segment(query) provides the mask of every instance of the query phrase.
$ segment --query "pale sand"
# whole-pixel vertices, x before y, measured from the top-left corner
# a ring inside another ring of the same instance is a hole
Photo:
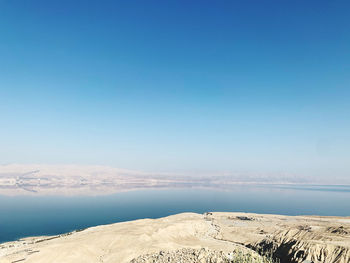
[[[162,251],[172,251],[183,248],[207,248],[213,250],[231,251],[238,247],[246,249],[243,245],[258,248],[267,240],[271,240],[278,244],[288,244],[292,241],[297,241],[285,253],[293,258],[300,251],[308,252],[307,259],[314,259],[318,257],[319,262],[337,262],[346,263],[350,262],[350,219],[337,217],[316,217],[306,216],[296,217],[272,215],[265,215],[238,213],[216,213],[204,215],[191,213],[186,213],[158,219],[146,219],[89,228],[83,231],[59,236],[55,238],[44,237],[28,238],[19,241],[0,244],[0,263],[19,262],[47,263],[112,262],[127,262],[141,255]],[[295,262],[301,262],[302,259],[295,258]]]
[[[154,220],[146,219],[129,222],[106,225],[91,228],[66,236],[34,244],[35,239],[26,239],[26,245],[17,244],[15,248],[4,248],[0,250],[2,257],[0,262],[13,262],[18,260],[25,259],[23,262],[33,262],[37,263],[60,262],[71,263],[86,262],[128,262],[132,259],[140,255],[156,252],[160,250],[173,250],[186,247],[197,248],[206,247],[214,249],[220,249],[230,250],[234,249],[236,245],[228,242],[218,241],[211,237],[210,234],[216,232],[209,221],[203,220],[203,216],[198,214],[187,213]],[[27,254],[33,251],[39,251],[32,254]]]

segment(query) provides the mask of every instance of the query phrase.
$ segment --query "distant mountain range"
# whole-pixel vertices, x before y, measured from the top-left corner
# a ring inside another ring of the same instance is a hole
[[[95,195],[108,194],[125,191],[141,189],[166,188],[204,188],[227,189],[240,184],[280,184],[285,185],[296,184],[337,185],[350,185],[350,180],[346,178],[336,178],[302,177],[286,175],[254,175],[241,173],[233,174],[228,174],[194,175],[189,175],[166,173],[154,173],[138,171],[102,166],[62,165],[29,165],[11,164],[0,166],[0,194],[6,195]]]

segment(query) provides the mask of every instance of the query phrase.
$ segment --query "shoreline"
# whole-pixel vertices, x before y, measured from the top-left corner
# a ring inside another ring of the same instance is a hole
[[[140,218],[133,220],[119,221],[107,224],[102,224],[94,225],[87,227],[83,228],[79,228],[66,232],[50,235],[27,236],[20,237],[16,239],[0,242],[0,246],[6,243],[26,241],[28,239],[39,239],[48,240],[61,237],[62,236],[67,236],[79,232],[83,231],[87,229],[96,227],[101,226],[111,225],[115,224],[131,222],[139,220],[154,220],[175,215],[178,214],[171,214],[166,216],[157,218],[152,218],[148,217],[144,218]],[[210,213],[224,213],[243,214],[247,214],[265,216],[289,217],[293,217],[321,219],[340,219],[350,220],[350,216],[346,216],[324,215],[315,215],[309,214],[291,215],[271,213],[255,213],[239,211],[231,212],[222,212],[216,211],[214,212],[206,212],[202,214],[204,215]],[[183,212],[182,214],[191,213],[195,213],[193,212]]]
[[[33,262],[37,263],[46,262],[98,262],[91,261],[90,257],[97,259],[103,255],[106,262],[129,262],[134,258],[147,254],[162,251],[173,251],[184,248],[198,249],[202,248],[217,250],[231,251],[238,248],[248,251],[256,251],[261,254],[264,246],[271,242],[282,247],[292,242],[294,248],[284,251],[284,257],[288,258],[295,257],[300,250],[308,251],[304,259],[312,259],[320,255],[332,263],[332,253],[338,253],[337,248],[342,247],[341,254],[336,256],[345,260],[336,262],[347,262],[350,256],[350,217],[316,216],[289,216],[270,214],[263,214],[231,212],[208,212],[204,214],[188,213],[178,214],[156,219],[142,219],[97,226],[54,236],[27,237],[19,240],[0,244],[0,263],[20,260],[24,262]],[[281,253],[276,250],[275,254],[276,258]],[[108,252],[103,249],[109,247]],[[321,254],[326,250],[328,254]]]
[[[324,191],[345,192],[350,192],[350,184],[327,184],[305,183],[270,183],[248,182],[226,182],[223,187],[221,184],[214,184],[210,183],[204,184],[201,182],[194,183],[190,181],[186,183],[181,183],[181,186],[176,184],[172,185],[148,186],[140,186],[131,188],[103,189],[98,190],[94,189],[87,190],[66,188],[54,189],[44,192],[40,191],[28,190],[21,188],[7,188],[0,185],[0,196],[12,197],[21,196],[34,196],[43,197],[47,196],[58,197],[94,197],[111,195],[115,194],[135,191],[156,190],[165,190],[198,189],[222,191],[229,191],[238,186],[263,187],[269,187],[277,189],[298,190]],[[310,188],[302,189],[306,187],[318,187],[322,189],[314,189]],[[339,190],[342,187],[346,189]],[[287,188],[289,187],[296,187],[294,188]]]

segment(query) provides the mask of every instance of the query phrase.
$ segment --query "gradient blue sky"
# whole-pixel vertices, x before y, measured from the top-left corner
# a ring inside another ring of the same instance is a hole
[[[205,1],[144,1],[0,0],[0,163],[55,163],[97,164],[153,171],[218,171],[279,172],[305,175],[350,176],[350,1]]]

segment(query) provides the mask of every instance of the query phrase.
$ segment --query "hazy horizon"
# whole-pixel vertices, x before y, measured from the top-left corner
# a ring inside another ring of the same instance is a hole
[[[227,1],[146,1],[125,2],[105,1],[37,1],[0,1],[0,127],[0,163],[101,165],[142,171],[180,173],[211,173],[284,174],[308,177],[350,178],[350,67],[349,1],[296,1],[292,2],[264,1],[237,2]]]

